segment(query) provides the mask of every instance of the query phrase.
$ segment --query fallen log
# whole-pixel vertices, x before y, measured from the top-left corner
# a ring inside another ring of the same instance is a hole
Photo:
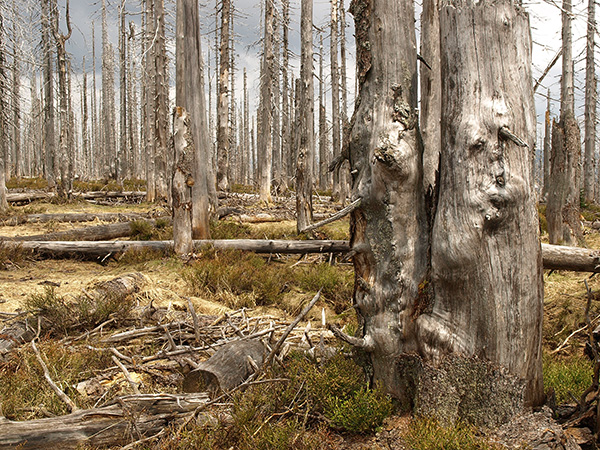
[[[118,238],[130,236],[132,233],[132,222],[125,222],[123,223],[118,223],[78,228],[70,230],[36,235],[9,237],[0,237],[0,240],[27,241],[67,241],[71,240],[76,241],[105,241]],[[153,226],[157,223],[155,219],[145,221]],[[172,221],[169,217],[161,220]]]
[[[72,194],[73,198],[81,198],[79,199],[89,200],[101,198],[138,198],[146,196],[146,192],[142,191],[91,191],[93,192],[74,193]],[[37,200],[47,200],[57,196],[54,192],[30,191],[32,192],[12,193],[7,193],[7,201],[10,203],[28,203]]]
[[[73,255],[102,258],[108,255],[122,253],[129,250],[144,250],[165,251],[173,249],[173,240],[165,241],[97,241],[93,242],[79,241],[3,241],[1,245],[10,246],[19,246],[23,249],[51,256],[58,256]],[[303,240],[299,241],[283,240],[266,240],[234,239],[232,240],[194,240],[194,248],[199,251],[202,247],[211,246],[217,249],[227,249],[249,251],[260,253],[302,254],[307,253],[344,253],[349,251],[348,241],[332,240]]]
[[[107,406],[85,410],[78,410],[68,415],[21,422],[13,421],[0,417],[0,450],[19,448],[23,450],[32,449],[74,449],[83,445],[95,447],[104,446],[120,446],[156,434],[171,423],[188,415],[209,402],[208,394],[204,393],[191,393],[189,394],[145,394],[120,397]]]
[[[22,216],[14,216],[0,221],[0,225],[5,226],[15,226],[27,223],[38,223],[57,222],[62,223],[66,222],[70,223],[98,221],[111,222],[121,222],[139,220],[151,218],[148,214],[124,213],[62,213],[60,214],[33,214]]]
[[[542,249],[543,265],[544,269],[559,270],[564,270],[596,273],[600,272],[600,250],[589,249],[546,244],[542,244]]]

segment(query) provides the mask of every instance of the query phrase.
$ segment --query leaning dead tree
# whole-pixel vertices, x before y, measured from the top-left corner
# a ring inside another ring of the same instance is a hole
[[[402,402],[443,421],[462,419],[479,424],[504,423],[525,405],[539,404],[543,397],[541,365],[542,269],[531,173],[535,125],[531,76],[529,15],[509,1],[444,0],[441,4],[440,15],[442,99],[441,126],[443,147],[441,153],[439,198],[431,204],[426,202],[417,112],[416,55],[413,1],[407,0],[361,0],[351,3],[356,24],[358,73],[360,90],[351,132],[350,155],[354,199],[361,198],[361,205],[351,215],[351,244],[357,281],[354,298],[363,337],[348,339],[370,354],[374,378]]]

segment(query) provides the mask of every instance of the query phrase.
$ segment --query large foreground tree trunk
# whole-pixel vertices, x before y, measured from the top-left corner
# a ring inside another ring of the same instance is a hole
[[[525,402],[536,405],[542,400],[541,347],[542,303],[543,299],[542,266],[531,159],[536,125],[532,85],[522,80],[531,80],[531,43],[528,15],[507,1],[482,3],[460,7],[448,6],[441,9],[442,119],[442,152],[440,193],[432,236],[431,260],[434,303],[419,306],[431,309],[418,319],[420,351],[428,359],[438,362],[448,353],[482,358],[503,367],[526,383]]]
[[[416,108],[416,52],[412,0],[355,0],[351,6],[356,20],[358,74],[360,83],[359,103],[353,119],[350,150],[353,178],[353,197],[363,198],[360,207],[352,214],[351,239],[356,275],[354,300],[362,324],[363,338],[354,342],[370,353],[374,380],[407,405],[443,421],[463,419],[480,424],[495,424],[508,420],[528,404],[538,404],[543,394],[541,372],[542,268],[531,173],[535,123],[530,69],[531,45],[527,13],[509,1],[443,0],[440,12],[442,91],[442,155],[439,198],[424,195],[423,164]]]

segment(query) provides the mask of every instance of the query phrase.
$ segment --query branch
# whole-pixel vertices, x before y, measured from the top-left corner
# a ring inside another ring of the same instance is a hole
[[[112,355],[111,357],[114,363],[120,368],[124,375],[126,379],[129,383],[135,395],[140,395],[140,393],[138,387],[138,383],[137,383],[132,379],[131,375],[128,370],[119,360],[116,356]]]
[[[498,130],[498,135],[501,139],[510,141],[516,144],[517,146],[522,147],[528,147],[527,143],[526,143],[520,138],[513,133],[508,127],[503,126]]]
[[[280,339],[275,345],[272,350],[267,357],[263,365],[263,371],[272,360],[276,354],[278,354],[284,342],[291,332],[296,326],[308,313],[316,303],[319,299],[321,294],[322,289],[320,289],[311,301],[302,311],[296,318],[287,328]]]
[[[348,335],[339,329],[336,325],[329,323],[327,326],[330,331],[339,339],[355,347],[363,349],[367,351],[372,351],[374,348],[374,344],[371,339],[367,338],[358,338]]]
[[[341,210],[329,217],[321,221],[314,224],[308,226],[299,231],[303,233],[309,232],[342,218],[353,211],[359,207],[361,203],[361,198],[358,198],[347,206]]]
[[[78,410],[77,406],[73,402],[54,382],[51,378],[48,368],[43,360],[41,355],[35,344],[35,339],[31,343],[32,348],[38,361],[42,368],[44,373],[44,377],[52,389],[57,395],[67,406],[69,412],[73,412]]]

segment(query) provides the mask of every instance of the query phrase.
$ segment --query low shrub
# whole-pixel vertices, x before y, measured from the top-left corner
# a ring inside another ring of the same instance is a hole
[[[593,368],[591,361],[583,356],[576,356],[562,357],[546,354],[543,358],[543,371],[544,385],[546,389],[553,389],[556,396],[557,404],[570,403],[577,401],[582,394],[592,384]]]
[[[478,436],[476,428],[463,423],[459,423],[453,426],[447,427],[440,426],[436,421],[428,418],[416,418],[410,424],[409,429],[403,437],[406,444],[411,450],[500,450],[500,447],[496,446],[485,441],[482,437]]]

